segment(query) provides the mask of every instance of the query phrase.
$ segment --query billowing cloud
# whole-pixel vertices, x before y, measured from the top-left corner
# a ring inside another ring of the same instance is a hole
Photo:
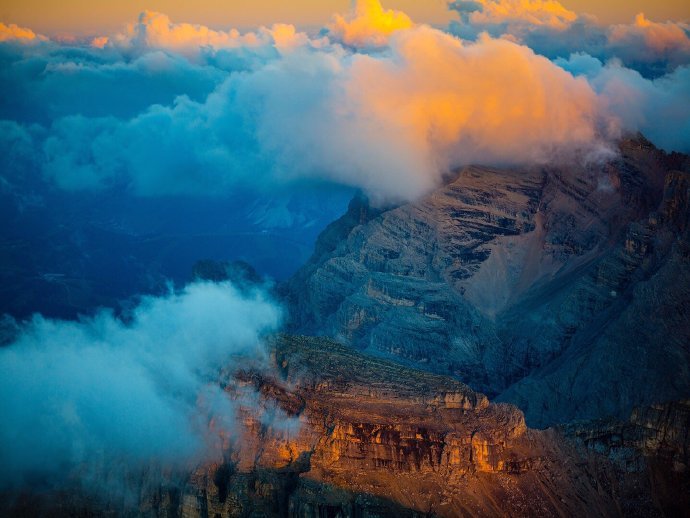
[[[363,57],[353,65],[349,90],[356,106],[361,107],[367,118],[379,121],[379,131],[395,127],[395,140],[401,139],[404,147],[423,141],[428,147],[423,151],[427,161],[448,159],[448,164],[485,162],[511,164],[548,162],[552,151],[558,153],[579,148],[586,150],[596,145],[599,136],[599,115],[596,96],[587,83],[562,72],[549,61],[525,47],[506,41],[485,37],[470,46],[431,28],[422,28],[399,35],[392,44],[393,57],[389,60],[379,60]]]
[[[36,33],[30,29],[19,26],[15,24],[7,24],[0,22],[0,42],[11,42],[13,41],[22,43],[26,43],[38,41],[47,41],[46,37]]]
[[[229,193],[242,184],[266,190],[303,180],[328,181],[362,189],[377,201],[410,200],[434,187],[449,169],[473,162],[488,165],[526,165],[576,157],[605,156],[621,130],[654,132],[662,124],[647,117],[631,117],[642,108],[625,109],[611,100],[593,77],[566,66],[570,35],[591,30],[589,22],[553,1],[488,0],[453,3],[468,23],[498,28],[495,36],[475,34],[471,40],[454,37],[382,8],[379,2],[356,2],[350,15],[337,17],[321,37],[310,37],[285,24],[243,34],[176,22],[159,13],[146,12],[122,33],[108,38],[102,49],[56,46],[27,58],[22,52],[10,58],[8,82],[14,102],[0,105],[0,116],[26,124],[38,121],[45,131],[33,140],[42,174],[67,190],[124,187],[146,196]],[[564,57],[555,62],[519,42],[548,42],[564,42],[556,54]],[[605,48],[609,38],[592,29],[592,38],[579,38],[592,47]],[[662,139],[663,146],[684,146],[682,139]],[[654,85],[678,85],[680,74]],[[683,109],[672,119],[684,128]],[[657,95],[638,98],[653,105]],[[593,60],[604,64],[605,59],[589,53]]]
[[[578,152],[597,153],[605,146],[606,130],[613,124],[600,112],[597,97],[584,79],[577,79],[522,45],[486,37],[471,45],[432,28],[421,26],[393,34],[386,52],[373,55],[345,52],[339,46],[316,48],[308,45],[242,74],[231,74],[203,103],[181,96],[170,106],[154,106],[130,119],[69,117],[56,121],[44,146],[46,174],[67,188],[106,186],[124,177],[140,195],[218,192],[243,182],[280,183],[301,178],[324,179],[364,189],[373,199],[390,200],[411,199],[434,187],[449,168],[467,163],[504,164],[542,163]]]
[[[153,11],[144,11],[136,23],[128,25],[124,31],[111,37],[97,37],[90,43],[95,47],[111,47],[126,50],[146,51],[152,49],[163,49],[173,51],[191,58],[203,58],[225,49],[254,49],[258,52],[267,48],[286,50],[298,46],[308,44],[310,40],[306,34],[298,31],[293,25],[283,24],[276,24],[269,28],[262,27],[253,32],[242,33],[236,29],[221,31],[214,30],[202,25],[174,22],[165,14]]]
[[[412,20],[403,12],[384,9],[379,0],[353,0],[351,12],[347,15],[336,14],[331,22],[327,27],[329,36],[333,39],[351,47],[372,48],[385,46],[390,35],[397,31],[411,28],[413,24]]]
[[[0,403],[3,417],[0,429],[0,488],[33,481],[66,482],[71,475],[83,476],[103,465],[108,467],[108,478],[117,477],[112,471],[122,464],[130,473],[154,463],[169,468],[184,467],[217,453],[220,446],[219,434],[232,435],[235,424],[233,406],[218,384],[219,370],[240,358],[244,363],[263,359],[262,336],[276,328],[280,321],[280,311],[259,291],[243,294],[228,284],[195,284],[178,293],[159,298],[145,298],[124,321],[107,312],[76,322],[46,320],[40,317],[19,328],[17,337],[10,345],[0,348]],[[215,429],[208,428],[212,419]]]
[[[167,15],[153,11],[144,11],[139,17],[137,23],[128,25],[124,33],[116,36],[111,40],[116,43],[156,48],[164,48],[181,51],[191,48],[207,47],[220,48],[257,44],[256,35],[251,34],[243,38],[242,34],[236,29],[225,31],[215,31],[205,26],[185,23],[173,23]]]

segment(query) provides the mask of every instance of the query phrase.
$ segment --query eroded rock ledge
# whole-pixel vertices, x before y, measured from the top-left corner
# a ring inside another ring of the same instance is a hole
[[[490,403],[487,398],[453,379],[403,367],[390,361],[365,356],[329,340],[301,337],[281,337],[272,344],[273,371],[246,370],[234,376],[238,383],[228,383],[228,393],[237,398],[247,389],[257,389],[266,408],[275,406],[300,423],[298,427],[271,427],[257,418],[253,407],[244,410],[244,432],[230,443],[228,461],[237,479],[250,472],[255,477],[244,492],[235,490],[232,497],[222,498],[213,481],[219,466],[211,466],[197,472],[183,499],[186,516],[242,516],[256,505],[255,500],[272,502],[263,513],[294,516],[617,516],[638,508],[661,516],[665,503],[656,499],[643,466],[623,472],[608,452],[582,446],[572,430],[537,431],[526,428],[522,412],[510,405]],[[635,446],[640,459],[646,451]],[[633,496],[631,487],[643,488]],[[235,495],[249,495],[244,502]],[[656,452],[646,452],[654,459]]]

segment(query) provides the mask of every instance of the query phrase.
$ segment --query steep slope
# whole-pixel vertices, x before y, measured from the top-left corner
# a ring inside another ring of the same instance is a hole
[[[690,395],[690,245],[687,229],[689,211],[690,173],[672,172],[667,175],[665,194],[659,213],[652,214],[647,220],[630,226],[621,245],[614,247],[604,259],[550,302],[519,314],[515,311],[505,319],[515,339],[527,340],[536,330],[539,334],[546,326],[542,323],[557,320],[569,322],[572,330],[567,347],[558,358],[511,386],[498,400],[513,402],[521,407],[536,427],[560,421],[609,415],[624,418],[634,406],[678,399]]]
[[[688,169],[688,157],[663,154],[641,137],[621,143],[619,158],[604,166],[501,171],[475,167],[467,168],[445,186],[416,203],[388,209],[371,209],[364,200],[354,199],[347,215],[329,227],[318,241],[315,255],[284,288],[291,311],[293,331],[334,336],[368,353],[456,377],[491,396],[523,405],[530,425],[543,426],[576,418],[592,418],[609,415],[625,418],[634,406],[690,395],[690,377],[687,371],[689,326],[682,309],[676,318],[668,309],[688,300],[686,289],[690,271],[682,256],[683,232],[674,219],[664,215],[671,203],[681,219],[687,212],[682,203],[671,200],[683,189],[665,188],[666,175],[677,169]],[[658,308],[655,318],[664,333],[635,331],[624,319],[639,321],[646,303]],[[618,394],[610,389],[622,383],[631,388]],[[582,390],[574,389],[573,372],[577,373]],[[627,307],[630,300],[638,300],[636,311]],[[600,348],[609,354],[593,354]]]

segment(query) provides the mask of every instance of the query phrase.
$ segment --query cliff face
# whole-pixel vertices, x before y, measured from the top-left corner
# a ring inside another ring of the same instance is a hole
[[[363,355],[329,340],[300,337],[281,337],[274,340],[269,368],[225,371],[222,382],[228,397],[239,402],[240,425],[226,435],[223,456],[196,469],[192,474],[168,474],[163,484],[155,468],[132,476],[129,498],[102,496],[98,499],[81,495],[77,489],[60,494],[24,495],[8,508],[6,497],[0,513],[21,516],[88,516],[117,515],[202,517],[283,516],[301,517],[420,516],[653,516],[679,509],[679,492],[688,488],[688,403],[655,407],[635,413],[630,421],[583,423],[558,430],[539,431],[527,429],[522,412],[510,405],[493,403],[454,379],[400,366],[392,362]]]
[[[300,337],[282,337],[273,344],[274,369],[226,374],[229,397],[240,397],[247,389],[260,393],[261,409],[278,409],[293,419],[291,425],[268,423],[258,416],[255,404],[244,409],[243,431],[228,441],[227,463],[200,468],[181,493],[183,516],[241,516],[251,512],[288,516],[423,516],[682,516],[686,511],[690,485],[689,441],[690,407],[687,401],[636,409],[628,420],[584,422],[546,431],[528,430],[522,412],[510,405],[493,403],[454,379],[404,367],[390,361],[366,356],[328,340]]]
[[[372,209],[362,200],[354,200],[347,215],[325,231],[310,262],[285,286],[294,331],[337,336],[360,350],[439,373],[449,374],[502,401],[515,403],[526,412],[529,425],[544,426],[573,419],[613,415],[624,419],[634,406],[690,395],[690,326],[683,308],[690,296],[690,271],[687,259],[687,193],[684,189],[688,159],[680,155],[665,155],[642,138],[621,143],[620,158],[602,167],[502,171],[473,167],[463,170],[453,181],[416,203],[388,209]]]

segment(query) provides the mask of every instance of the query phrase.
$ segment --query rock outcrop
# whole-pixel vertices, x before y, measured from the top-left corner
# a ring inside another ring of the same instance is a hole
[[[565,436],[574,440],[580,447],[580,453],[589,453],[594,463],[602,463],[602,458],[612,462],[603,461],[608,470],[612,464],[619,484],[619,493],[623,514],[629,516],[687,516],[690,505],[690,401],[685,400],[636,409],[627,421],[600,421],[572,423],[560,429]],[[647,499],[650,494],[655,495],[655,503]]]
[[[448,184],[415,203],[387,209],[372,208],[362,199],[354,199],[347,214],[324,231],[311,260],[283,289],[290,308],[293,332],[334,336],[360,350],[456,378],[500,401],[515,403],[526,413],[528,425],[541,427],[577,419],[611,416],[624,419],[635,406],[690,396],[690,321],[687,317],[690,298],[690,265],[687,251],[688,219],[687,184],[688,156],[665,154],[640,137],[621,143],[619,158],[603,166],[549,168],[506,171],[475,167],[465,168]]]

